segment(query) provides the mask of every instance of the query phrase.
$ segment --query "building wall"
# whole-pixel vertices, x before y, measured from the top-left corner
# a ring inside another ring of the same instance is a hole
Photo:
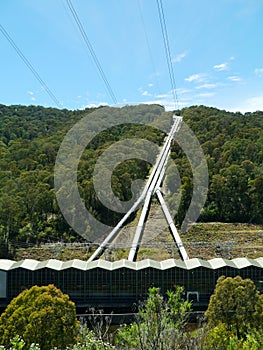
[[[239,275],[244,278],[251,278],[255,283],[259,290],[263,290],[263,283],[262,268],[251,266],[242,269],[238,269],[228,266],[216,269],[214,270],[201,266],[189,270],[177,267],[161,270],[150,267],[138,270],[135,270],[125,267],[113,270],[109,270],[97,267],[89,270],[84,270],[73,268],[69,268],[62,270],[56,270],[48,268],[44,268],[33,271],[27,269],[21,268],[12,269],[7,272],[0,271],[0,297],[7,297],[10,299],[16,296],[24,289],[29,288],[34,285],[43,285],[54,284],[65,293],[69,294],[72,299],[77,303],[89,302],[94,304],[99,303],[123,302],[132,303],[144,299],[147,295],[149,287],[160,287],[162,294],[178,285],[184,286],[185,292],[198,292],[200,295],[200,299],[207,302],[215,287],[218,277],[223,275],[232,277]]]
[[[6,298],[7,296],[7,287],[6,289],[7,283],[7,272],[5,271],[1,271],[0,269],[0,298]]]

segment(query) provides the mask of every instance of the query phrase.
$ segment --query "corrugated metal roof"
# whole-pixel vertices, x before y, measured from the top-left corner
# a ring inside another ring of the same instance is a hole
[[[233,261],[231,260],[220,258],[215,258],[210,260],[209,261],[209,262],[212,268],[215,269],[221,268],[227,266],[235,268],[237,268],[237,267]]]
[[[184,261],[180,260],[176,260],[171,258],[172,259],[168,259],[160,262],[161,268],[162,270],[163,268],[163,270],[172,268],[176,267],[186,269],[186,265]]]
[[[112,263],[108,261],[100,259],[87,263],[87,267],[86,268],[87,270],[97,268],[99,268],[107,270],[111,270],[112,266]]]
[[[82,260],[76,259],[72,259],[74,260],[70,260],[63,263],[63,269],[74,268],[82,270],[86,270],[87,264],[87,262]]]
[[[14,264],[14,261],[7,259],[0,259],[0,269],[4,271],[7,271],[11,269]]]
[[[134,270],[138,269],[137,268],[137,264],[135,264],[135,263],[125,259],[121,259],[123,260],[119,260],[112,263],[112,270],[123,268],[128,268]]]
[[[200,267],[203,267],[210,268],[211,270],[212,266],[208,263],[210,262],[202,259],[197,258],[193,258],[185,261],[186,267],[188,270]]]
[[[263,257],[261,257],[254,260],[257,261],[258,264],[262,267],[263,267]]]
[[[22,260],[13,262],[12,266],[10,266],[10,269],[25,268],[23,269],[32,270],[36,270],[37,267],[39,263],[39,261],[31,259],[26,259]]]
[[[224,267],[230,267],[238,269],[242,269],[250,266],[254,266],[258,268],[263,268],[263,257],[255,259],[241,258],[237,258],[230,260],[219,258],[208,260],[204,260],[196,258],[185,261],[173,259],[164,260],[160,262],[149,259],[136,262],[132,262],[124,259],[119,261],[111,262],[100,259],[90,262],[76,259],[64,262],[56,259],[51,259],[44,261],[39,261],[31,259],[27,259],[19,261],[14,261],[6,259],[0,259],[0,270],[7,271],[14,269],[21,268],[33,271],[45,268],[53,269],[58,271],[71,268],[83,270],[91,270],[97,268],[108,270],[114,270],[124,268],[138,270],[149,268],[164,270],[176,267],[188,270],[190,270],[201,267],[215,270]]]
[[[44,267],[47,268],[51,269],[56,270],[58,271],[63,269],[64,262],[63,262],[59,260],[54,259],[50,259],[45,261]]]
[[[39,261],[32,259],[26,259],[24,260],[23,260],[19,262],[18,263],[17,267],[23,268],[29,270],[36,270],[39,264]]]
[[[145,260],[138,261],[137,264],[137,270],[148,268],[161,269],[161,265],[159,261],[152,260],[150,259],[143,259]]]
[[[236,258],[232,260],[234,263],[239,269],[251,266],[254,266],[261,267],[259,263],[258,265],[258,262],[253,259],[245,258]]]

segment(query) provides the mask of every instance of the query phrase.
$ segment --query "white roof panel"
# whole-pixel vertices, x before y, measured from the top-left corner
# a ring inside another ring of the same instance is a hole
[[[6,259],[0,259],[0,270],[6,271],[12,269],[12,266],[16,263],[12,260]]]
[[[82,260],[76,259],[72,259],[74,260],[70,260],[63,263],[63,269],[73,268],[82,270],[86,270],[87,264],[87,262]]]
[[[261,266],[259,267],[262,267],[263,269],[263,257],[260,257],[254,260]]]
[[[212,269],[217,269],[227,266],[231,267],[236,268],[236,266],[231,260],[220,258],[216,258],[212,259],[208,261],[211,266]]]
[[[59,260],[54,259],[50,259],[45,261],[44,267],[47,268],[55,270],[62,270],[63,268],[63,262]]]
[[[193,259],[186,260],[185,263],[186,267],[188,270],[200,267],[204,267],[212,269],[211,268],[211,266],[208,261],[197,258],[193,258]]]
[[[250,266],[255,266],[255,265],[260,267],[258,263],[255,260],[246,258],[236,258],[232,260],[234,264],[235,264],[238,269],[240,269]]]
[[[32,270],[32,271],[36,269],[39,264],[39,261],[31,259],[24,259],[26,260],[21,260],[15,263],[12,267],[13,268],[23,268],[28,270]]]
[[[161,265],[160,262],[149,259],[143,259],[145,260],[138,261],[137,264],[137,270],[148,268],[150,268],[161,269]]]
[[[112,267],[113,271],[115,269],[126,268],[130,269],[135,270],[137,269],[137,265],[136,262],[134,262],[124,259],[120,260],[119,260],[112,263]]]
[[[166,270],[164,269],[169,269],[175,267],[186,269],[187,268],[185,262],[181,260],[172,259],[168,259],[160,262],[161,268],[161,269]]]
[[[90,262],[76,259],[64,262],[56,259],[51,259],[44,261],[40,261],[29,259],[18,261],[14,261],[6,259],[0,259],[0,270],[6,271],[18,268],[22,268],[34,271],[44,268],[47,268],[59,271],[64,269],[73,268],[83,270],[90,270],[96,268],[108,270],[115,270],[120,268],[124,268],[136,270],[139,270],[147,268],[159,269],[164,270],[176,267],[189,270],[201,267],[215,270],[227,266],[238,269],[245,268],[249,266],[254,266],[259,268],[263,268],[263,257],[255,259],[239,258],[230,260],[219,258],[212,259],[208,261],[196,258],[185,261],[172,259],[165,260],[160,262],[149,259],[142,260],[137,262],[132,262],[125,259],[113,262],[106,261],[101,259]]]
[[[102,269],[111,270],[112,266],[112,263],[108,261],[100,259],[90,262],[87,262],[86,269],[88,270],[98,268]]]

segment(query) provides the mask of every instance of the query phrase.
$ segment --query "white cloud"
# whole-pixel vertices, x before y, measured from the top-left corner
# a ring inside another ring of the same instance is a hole
[[[196,96],[204,98],[211,97],[212,97],[216,94],[213,92],[208,92],[206,93],[201,93]]]
[[[206,75],[204,73],[200,73],[198,74],[194,74],[186,78],[185,77],[185,81],[191,82],[195,81],[196,82],[201,82],[206,80]]]
[[[167,99],[160,99],[150,100],[142,103],[147,104],[159,104],[164,106],[167,111],[171,111],[175,109],[175,105],[173,99],[168,97]],[[180,102],[179,101],[176,107],[177,108],[181,108],[186,107],[186,103]]]
[[[167,93],[154,95],[156,96],[154,97],[159,100],[173,100],[173,95],[172,90]],[[179,88],[177,89],[176,90],[176,94],[181,96],[180,97],[179,99],[181,102],[181,100],[186,97],[181,95],[186,95],[192,92],[193,91],[189,89]]]
[[[153,83],[149,83],[148,86],[149,87],[153,87],[155,85]]]
[[[151,94],[146,90],[142,92],[142,96],[151,96]]]
[[[251,97],[246,100],[246,103],[248,106],[249,111],[255,111],[259,110],[263,111],[263,96],[253,96],[255,97]]]
[[[214,65],[213,68],[218,71],[223,71],[228,70],[228,64],[226,63],[220,63],[222,64]]]
[[[173,96],[169,93],[170,94],[160,94],[156,95],[156,98],[159,99],[164,99],[168,97],[169,97]]]
[[[208,84],[203,84],[196,87],[196,89],[212,89],[217,87],[217,84],[207,83]]]
[[[173,63],[178,63],[180,62],[186,57],[187,53],[185,52],[179,54],[173,59],[172,60]]]
[[[145,104],[159,104],[164,106],[167,111],[171,111],[175,109],[180,108],[186,107],[188,101],[182,101],[182,99],[177,103],[176,108],[174,101],[172,91],[168,91],[170,92],[154,95],[156,96],[151,95],[149,95],[153,97],[147,101],[142,102]],[[180,91],[182,90],[183,92],[183,89],[179,89]]]
[[[259,95],[261,96],[253,96],[241,101],[237,106],[230,109],[230,111],[236,112],[238,111],[242,113],[259,111],[257,110],[263,111],[263,95]]]
[[[242,80],[239,76],[229,76],[227,79],[234,82],[238,82]]]
[[[35,93],[32,91],[27,91],[27,93],[30,97],[30,100],[34,102],[35,100],[36,102],[36,98],[34,97]]]
[[[178,95],[182,95],[187,94],[192,92],[192,90],[190,89],[182,88],[178,88],[177,87],[176,92]]]
[[[98,102],[94,103],[91,103],[86,105],[82,107],[82,109],[91,108],[95,108],[103,106],[109,106],[108,102]]]
[[[256,68],[254,71],[255,74],[259,76],[262,76],[263,74],[263,68]]]

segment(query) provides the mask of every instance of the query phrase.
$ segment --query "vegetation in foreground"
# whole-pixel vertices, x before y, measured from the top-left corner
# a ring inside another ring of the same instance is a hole
[[[1,344],[9,348],[13,338],[18,337],[23,338],[24,348],[29,348],[30,344],[34,342],[39,344],[41,350],[49,350],[55,347],[64,349],[68,346],[72,345],[76,342],[79,329],[79,323],[76,317],[76,311],[75,304],[70,300],[68,295],[64,294],[52,284],[47,286],[32,286],[29,290],[25,290],[12,300],[3,313],[0,318],[0,334]]]
[[[221,276],[218,280],[214,293],[211,297],[206,314],[207,322],[206,326],[207,332],[204,336],[204,349],[225,349],[230,350],[249,349],[258,350],[263,349],[263,295],[258,292],[253,282],[249,279],[243,279],[237,275],[235,278]]]
[[[65,299],[68,304],[68,297],[59,292],[55,291],[54,286],[42,287],[33,287],[29,290],[23,292],[11,302],[6,311],[0,318],[0,344],[7,344],[0,349],[25,350],[66,350],[160,350],[263,350],[263,295],[260,295],[252,281],[248,279],[244,280],[238,276],[234,278],[220,277],[206,313],[206,320],[202,320],[202,324],[200,328],[194,331],[187,330],[187,321],[189,312],[191,308],[191,304],[183,299],[183,291],[182,287],[176,287],[174,291],[168,291],[165,297],[159,293],[159,289],[154,287],[150,289],[148,299],[139,308],[139,312],[135,322],[130,325],[123,325],[117,332],[113,344],[108,342],[107,334],[96,326],[93,331],[83,326],[76,338],[76,333],[79,328],[74,312],[68,314],[65,307]],[[28,296],[30,300],[31,309],[24,304]],[[56,301],[52,302],[51,294],[55,292]],[[58,307],[60,314],[55,317]]]

